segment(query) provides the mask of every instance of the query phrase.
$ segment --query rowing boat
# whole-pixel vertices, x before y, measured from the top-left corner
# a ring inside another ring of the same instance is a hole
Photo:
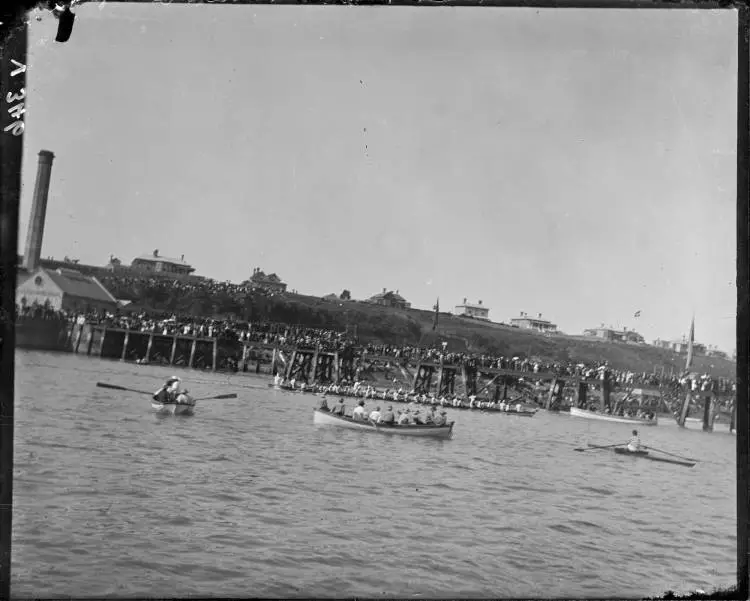
[[[314,409],[314,423],[320,425],[330,425],[352,429],[376,432],[381,434],[418,437],[451,438],[455,421],[442,426],[428,425],[395,425],[377,424],[367,421],[357,421],[348,417],[336,415],[326,411]]]
[[[630,451],[626,448],[618,447],[610,449],[619,455],[624,455],[636,458],[646,459],[652,461],[686,466],[687,467],[694,467],[697,463],[651,455],[648,451]],[[602,448],[595,445],[589,444],[588,447],[593,448]]]
[[[658,420],[655,416],[652,420],[647,419],[626,417],[591,411],[586,410],[574,407],[570,407],[570,412],[571,416],[600,421],[606,421],[612,423],[619,423],[644,426],[654,426],[658,425]]]
[[[154,409],[157,414],[164,415],[175,415],[190,416],[194,414],[196,402],[193,398],[187,395],[180,395],[177,400],[179,402],[167,403],[162,403],[152,399],[151,402],[152,409]]]

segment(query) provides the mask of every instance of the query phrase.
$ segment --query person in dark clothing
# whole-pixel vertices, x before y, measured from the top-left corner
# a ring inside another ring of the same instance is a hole
[[[344,416],[345,414],[345,409],[344,400],[342,397],[339,402],[339,404],[335,405],[331,411],[331,413],[335,415]]]

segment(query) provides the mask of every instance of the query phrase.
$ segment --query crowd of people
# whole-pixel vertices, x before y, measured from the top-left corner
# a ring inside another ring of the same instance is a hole
[[[93,323],[110,327],[169,336],[176,335],[214,338],[237,342],[253,342],[271,345],[288,345],[303,349],[317,349],[324,352],[353,352],[359,341],[347,332],[281,323],[213,319],[143,311],[133,312],[115,312],[103,311],[84,314],[53,310],[49,306],[29,305],[17,307],[19,316]],[[532,374],[539,373],[552,374],[563,378],[573,376],[602,380],[606,372],[614,388],[645,386],[672,388],[690,387],[694,390],[711,389],[721,393],[734,392],[735,382],[713,379],[707,374],[691,375],[638,372],[613,368],[605,361],[586,364],[581,362],[559,362],[518,355],[510,356],[448,351],[446,343],[428,347],[371,343],[361,346],[360,364],[378,365],[384,359],[398,365],[420,361],[431,361],[474,369],[493,368]],[[201,285],[215,291],[221,289],[233,290],[236,285],[207,280],[201,284],[160,278],[134,278],[118,276],[114,279],[123,287],[145,281],[150,286],[171,286],[179,292]]]
[[[144,290],[153,295],[161,293],[172,295],[198,294],[209,297],[221,294],[226,294],[243,298],[250,293],[271,296],[282,293],[270,291],[249,283],[237,284],[205,278],[172,278],[161,276],[122,274],[114,272],[110,274],[97,274],[97,278],[116,298],[133,299],[142,298]]]

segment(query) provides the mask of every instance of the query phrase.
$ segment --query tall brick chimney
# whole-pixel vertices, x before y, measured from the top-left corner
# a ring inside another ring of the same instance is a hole
[[[47,150],[41,150],[39,154],[37,174],[24,255],[24,268],[30,272],[36,269],[40,263],[42,245],[51,175],[51,171],[54,154]]]

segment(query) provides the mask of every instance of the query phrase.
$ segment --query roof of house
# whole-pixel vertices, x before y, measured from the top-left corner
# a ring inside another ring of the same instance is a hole
[[[63,293],[80,298],[88,299],[116,304],[117,300],[112,295],[95,277],[85,275],[75,270],[59,268],[55,271],[41,268],[37,271],[42,271],[60,288]]]
[[[511,322],[526,321],[538,324],[555,325],[551,322],[546,320],[526,316],[522,317],[511,318]]]
[[[489,311],[489,307],[488,307],[484,305],[468,303],[464,303],[462,304],[456,305],[457,308],[469,308]]]

